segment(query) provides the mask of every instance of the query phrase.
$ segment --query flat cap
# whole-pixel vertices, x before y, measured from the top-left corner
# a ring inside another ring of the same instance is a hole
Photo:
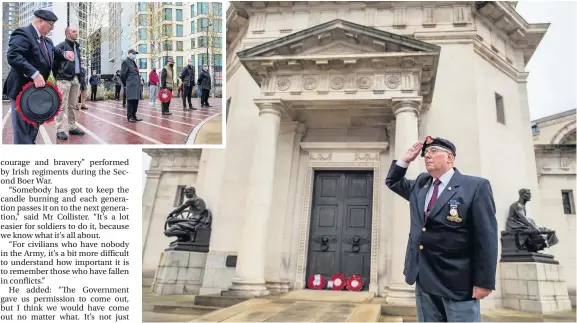
[[[422,158],[425,154],[425,150],[429,147],[437,146],[448,150],[453,153],[454,156],[456,156],[456,148],[454,144],[450,141],[446,139],[438,137],[434,138],[431,136],[427,136],[424,142],[421,153]]]
[[[54,22],[58,20],[58,18],[52,11],[40,9],[34,12],[34,16],[44,19],[44,20]]]
[[[139,54],[138,53],[137,51],[133,49],[129,49],[128,54],[133,54],[131,53],[135,54]]]

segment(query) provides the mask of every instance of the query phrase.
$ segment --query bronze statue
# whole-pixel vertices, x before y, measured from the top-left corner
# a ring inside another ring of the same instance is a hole
[[[165,223],[165,236],[170,237],[177,237],[177,240],[173,241],[171,244],[186,242],[194,242],[198,231],[198,229],[211,229],[212,215],[211,211],[207,209],[204,200],[196,195],[196,191],[194,187],[189,187],[184,190],[184,193],[187,199],[183,204],[171,212],[168,216]]]
[[[559,242],[554,230],[552,230],[542,227],[538,227],[534,221],[526,216],[526,210],[525,206],[527,202],[531,200],[531,193],[529,189],[521,189],[519,192],[519,200],[515,202],[510,206],[508,219],[507,219],[505,232],[509,234],[514,234],[516,246],[519,251],[536,252],[552,246]]]

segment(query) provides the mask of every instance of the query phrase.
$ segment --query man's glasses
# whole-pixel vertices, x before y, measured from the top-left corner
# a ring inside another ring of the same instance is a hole
[[[426,149],[425,150],[425,154],[430,153],[428,154],[434,155],[440,152],[445,152],[450,153],[450,151],[446,149],[439,147],[430,147]]]
[[[53,21],[51,21],[43,20],[50,25],[52,27],[54,27],[55,22]]]

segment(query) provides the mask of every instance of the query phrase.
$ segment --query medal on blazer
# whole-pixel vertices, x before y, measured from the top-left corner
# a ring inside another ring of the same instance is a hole
[[[452,222],[460,223],[462,222],[462,218],[460,218],[458,212],[458,207],[457,209],[458,204],[456,200],[450,200],[450,208],[449,215],[445,218],[448,220]]]

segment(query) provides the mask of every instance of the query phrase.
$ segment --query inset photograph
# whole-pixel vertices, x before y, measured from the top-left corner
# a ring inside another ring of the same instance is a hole
[[[223,70],[222,57],[223,14],[221,2],[7,2],[3,4],[2,125],[2,144],[144,144],[223,145],[222,95]]]

